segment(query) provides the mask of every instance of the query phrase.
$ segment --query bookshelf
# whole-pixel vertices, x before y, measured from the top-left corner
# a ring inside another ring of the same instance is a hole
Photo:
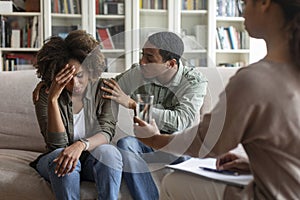
[[[242,66],[256,61],[265,55],[265,46],[263,41],[254,39],[246,36],[243,47],[234,48],[220,48],[216,39],[218,35],[217,28],[223,27],[224,28],[233,27],[240,32],[244,31],[243,18],[235,15],[233,16],[219,12],[219,7],[226,1],[237,2],[234,0],[122,0],[117,1],[99,0],[39,0],[25,0],[30,1],[40,2],[39,9],[27,11],[3,13],[0,8],[0,16],[5,18],[31,21],[35,18],[37,21],[37,41],[34,46],[14,45],[12,47],[8,45],[2,45],[0,48],[0,70],[3,70],[7,53],[12,58],[19,53],[22,58],[28,55],[34,55],[39,49],[45,39],[55,34],[65,35],[71,30],[80,28],[85,30],[93,35],[97,39],[103,43],[102,39],[99,36],[99,30],[103,29],[110,34],[112,47],[106,46],[101,49],[107,59],[108,69],[109,72],[121,72],[129,68],[132,63],[139,62],[140,56],[140,51],[148,35],[158,31],[172,31],[180,35],[183,39],[185,43],[185,51],[183,57],[183,61],[185,65],[200,67],[215,67],[221,64],[231,64],[234,66]],[[33,58],[28,62],[32,64]],[[30,23],[23,22],[25,25]],[[13,34],[18,35],[17,31]]]
[[[32,65],[35,61],[35,54],[41,46],[43,39],[43,24],[42,20],[43,12],[43,7],[42,2],[38,5],[35,1],[35,6],[30,6],[25,4],[12,6],[12,3],[9,7],[8,11],[4,11],[0,12],[1,25],[0,26],[1,31],[0,48],[0,71],[10,71],[28,69],[33,69]]]
[[[88,13],[89,13],[88,6],[86,2],[82,0],[44,0],[44,25],[45,23],[44,30],[45,39],[46,39],[53,35],[58,35],[64,38],[71,30],[75,30],[80,29],[88,30],[88,22],[89,18]]]
[[[138,63],[140,59],[141,54],[141,50],[146,40],[149,35],[155,32],[162,31],[172,31],[172,16],[173,11],[170,6],[172,6],[169,0],[153,1],[149,1],[141,0],[143,1],[134,0],[132,3],[132,38],[134,38],[131,43],[132,47],[132,63]],[[163,4],[158,5],[159,2]]]
[[[175,5],[174,6],[176,11],[175,14],[178,18],[174,26],[174,30],[181,35],[185,45],[185,49],[184,53],[182,57],[183,64],[187,66],[201,66],[199,67],[207,66],[208,42],[209,38],[208,37],[208,6],[206,0],[189,0],[187,1],[182,0],[178,1],[174,1]]]
[[[131,48],[130,44],[131,38],[131,31],[130,33],[131,25],[131,1],[120,0],[112,2],[113,1],[97,0],[93,0],[89,8],[89,12],[93,13],[90,17],[89,21],[90,33],[93,34],[96,39],[99,40],[102,47],[102,51],[107,59],[108,72],[121,72],[125,70],[131,66]]]
[[[243,23],[244,19],[240,17],[235,4],[236,0],[167,0],[165,9],[151,8],[144,8],[143,1],[134,0],[132,9],[133,11],[133,30],[138,30],[133,32],[133,38],[139,38],[139,41],[132,41],[134,49],[132,62],[138,62],[139,58],[138,49],[140,48],[149,32],[164,31],[172,31],[181,36],[185,44],[185,51],[182,58],[185,65],[200,67],[233,66],[244,66],[254,62],[261,58],[265,55],[265,49],[264,42],[250,37],[246,34]],[[226,29],[229,27],[235,31],[234,37],[238,33],[244,35],[243,46],[237,45],[235,47],[223,48],[217,47],[217,30],[220,26]],[[229,5],[231,10],[221,7],[225,5]],[[156,2],[155,0],[150,2]]]

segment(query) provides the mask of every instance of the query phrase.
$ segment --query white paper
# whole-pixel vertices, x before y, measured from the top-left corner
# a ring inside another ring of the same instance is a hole
[[[253,179],[253,175],[236,175],[238,176],[233,175],[229,175],[208,171],[204,170],[199,167],[203,167],[215,169],[216,169],[216,159],[212,158],[199,159],[197,158],[193,158],[181,163],[173,165],[166,165],[166,167],[174,169],[192,173],[195,174],[215,180],[216,180],[227,183],[228,184],[239,186],[245,186],[249,184]]]

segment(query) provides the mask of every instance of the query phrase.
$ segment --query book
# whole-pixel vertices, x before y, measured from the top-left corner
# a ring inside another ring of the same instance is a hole
[[[243,187],[247,185],[252,181],[253,181],[253,175],[249,174],[232,175],[214,172],[203,169],[204,168],[216,169],[216,159],[214,158],[206,158],[202,159],[198,158],[190,158],[190,159],[181,163],[173,165],[166,165],[166,167],[176,170],[192,173],[196,175],[225,183],[227,184],[236,186]]]
[[[14,48],[20,48],[21,40],[21,30],[17,29],[12,29],[11,40],[11,47]]]
[[[38,23],[38,17],[36,16],[34,16],[32,20],[31,31],[31,42],[30,47],[33,48],[37,47],[37,38],[38,38],[37,36],[39,31],[38,28],[39,30]]]
[[[230,41],[231,49],[237,49],[239,48],[237,35],[237,31],[235,27],[231,26],[227,27],[227,28]]]
[[[103,49],[113,49],[115,48],[113,43],[109,29],[110,28],[97,28],[97,32],[98,36],[97,35],[98,39],[99,37],[100,43]]]

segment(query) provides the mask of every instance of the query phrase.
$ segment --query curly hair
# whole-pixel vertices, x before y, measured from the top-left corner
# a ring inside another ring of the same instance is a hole
[[[89,72],[89,77],[92,79],[98,78],[105,69],[105,56],[101,53],[100,48],[98,41],[93,38],[90,34],[83,30],[74,30],[76,31],[71,31],[65,39],[57,36],[52,36],[50,39],[46,40],[42,48],[38,51],[37,56],[37,62],[35,66],[37,70],[37,76],[45,82],[47,86],[50,86],[52,81],[57,73],[67,64],[70,59],[74,59],[80,62],[85,69]]]
[[[45,82],[47,86],[50,86],[52,81],[57,73],[66,65],[68,61],[70,56],[69,57],[68,49],[64,41],[61,37],[55,36],[54,36],[49,39],[45,41],[45,43],[42,48],[38,51],[37,56],[37,62],[35,66],[37,70],[37,76],[40,78]]]

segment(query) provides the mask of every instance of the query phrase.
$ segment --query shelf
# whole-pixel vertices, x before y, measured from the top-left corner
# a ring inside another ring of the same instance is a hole
[[[95,15],[96,19],[100,19],[111,20],[124,20],[125,18],[125,16],[123,15],[96,15],[96,17]]]
[[[188,15],[205,15],[209,12],[206,10],[181,10],[181,14]]]
[[[200,49],[198,50],[189,50],[184,52],[184,54],[196,54],[203,53],[207,53],[207,50],[205,49]]]
[[[216,16],[216,21],[219,22],[244,22],[244,18],[242,17],[222,17],[218,16],[217,18]]]
[[[13,52],[11,51],[18,52],[16,51],[21,52],[36,52],[41,48],[0,48],[1,51],[6,52]]]
[[[27,17],[34,16],[39,16],[42,14],[38,12],[11,12],[13,13],[0,14],[0,15],[7,16],[21,16],[19,17],[23,16],[21,17],[25,16],[23,17],[29,16]]]
[[[248,49],[241,49],[233,50],[235,49],[226,50],[222,50],[218,49],[217,48],[216,53],[221,54],[221,53],[225,53],[228,54],[226,53],[231,54],[249,54],[250,52],[250,50]]]
[[[153,14],[151,15],[162,14],[166,14],[169,12],[167,10],[157,9],[140,9],[140,13],[143,14],[148,14],[146,15],[151,14],[149,15]]]
[[[125,53],[125,50],[123,49],[101,49],[101,52],[106,54],[107,53]]]
[[[80,14],[71,14],[57,13],[52,13],[51,16],[57,18],[80,18],[83,16]]]

